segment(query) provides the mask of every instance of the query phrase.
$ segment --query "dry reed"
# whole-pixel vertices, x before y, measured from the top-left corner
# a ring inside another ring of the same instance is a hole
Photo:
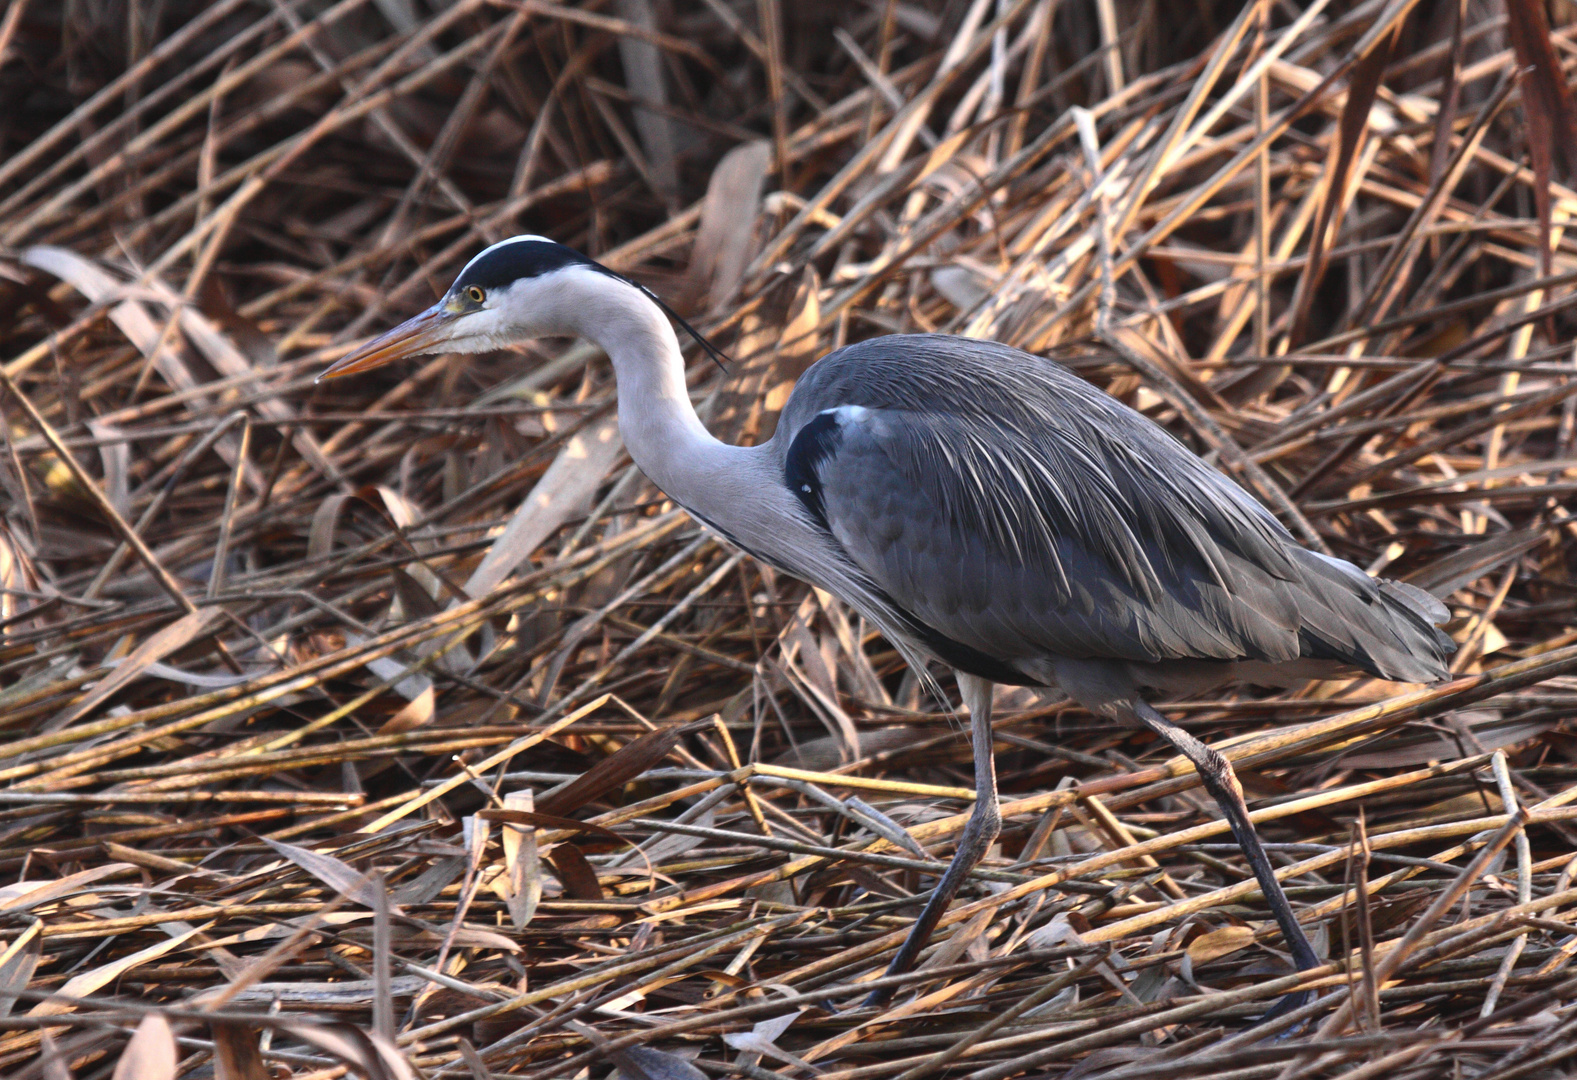
[[[0,20],[0,403],[0,1015],[0,1072],[13,1077],[578,1077],[823,1076],[831,1078],[1557,1076],[1577,1049],[1577,785],[1577,585],[1577,355],[1576,120],[1577,6],[1567,0],[1161,3],[1151,0],[875,0],[854,4],[351,0],[142,4],[10,2]],[[1233,757],[1325,967],[1292,975],[1253,882],[1190,770],[1149,736],[1097,726],[1075,708],[1014,692],[1001,703],[1005,834],[889,1008],[859,1008],[968,814],[968,756],[952,717],[846,607],[731,552],[665,501],[622,456],[608,365],[585,346],[554,341],[315,387],[313,376],[363,337],[424,306],[475,249],[520,231],[570,243],[665,295],[735,358],[726,372],[696,352],[691,383],[713,430],[736,441],[767,438],[794,378],[829,348],[879,333],[929,331],[989,337],[1053,356],[1167,427],[1265,501],[1304,542],[1448,599],[1457,680],[1431,689],[1353,681],[1172,703],[1167,710]],[[1273,1040],[1249,1022],[1297,985],[1322,990]]]

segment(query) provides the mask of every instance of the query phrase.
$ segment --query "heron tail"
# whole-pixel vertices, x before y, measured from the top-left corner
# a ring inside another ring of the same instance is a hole
[[[1394,580],[1371,578],[1355,565],[1305,549],[1300,554],[1308,603],[1299,605],[1304,622],[1300,631],[1301,655],[1306,658],[1338,661],[1383,679],[1419,683],[1435,683],[1451,677],[1446,661],[1457,646],[1437,625],[1448,620],[1451,613],[1439,599],[1414,586]]]

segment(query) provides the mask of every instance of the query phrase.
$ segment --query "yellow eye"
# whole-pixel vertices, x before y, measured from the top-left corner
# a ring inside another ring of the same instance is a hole
[[[474,303],[481,304],[485,299],[485,292],[480,286],[472,285],[465,290],[467,297]]]

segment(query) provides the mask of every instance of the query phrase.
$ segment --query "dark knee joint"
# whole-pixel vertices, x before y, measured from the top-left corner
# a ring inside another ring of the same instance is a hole
[[[996,805],[992,805],[984,816],[984,827],[988,834],[993,840],[1000,834],[1002,826],[1002,820],[999,809]]]
[[[1243,789],[1230,762],[1214,749],[1205,746],[1201,765],[1209,772],[1239,799],[1243,799]]]
[[[975,859],[996,840],[1001,831],[1001,812],[993,799],[990,803],[978,803],[965,825],[959,840],[959,852],[971,852]]]
[[[999,815],[993,813],[970,821],[961,837],[958,849],[960,853],[967,852],[972,863],[977,863],[990,849],[999,835],[1001,828]]]
[[[994,799],[987,802],[977,802],[967,826],[970,830],[994,840],[1001,832],[1001,820],[1000,807]]]

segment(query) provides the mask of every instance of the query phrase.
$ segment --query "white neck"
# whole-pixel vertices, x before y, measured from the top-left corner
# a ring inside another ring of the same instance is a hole
[[[648,298],[627,283],[588,271],[563,275],[576,279],[562,307],[566,329],[600,346],[608,355],[616,373],[620,432],[634,462],[669,497],[709,521],[730,521],[730,510],[737,514],[744,486],[760,455],[757,451],[723,444],[706,430],[691,403],[679,343],[667,316]]]

